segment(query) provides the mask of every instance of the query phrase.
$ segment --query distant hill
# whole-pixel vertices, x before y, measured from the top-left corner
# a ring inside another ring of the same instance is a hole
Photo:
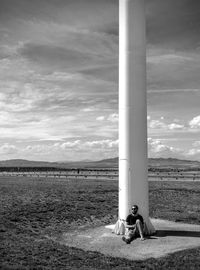
[[[148,161],[148,167],[151,168],[178,168],[182,169],[189,168],[195,168],[200,167],[200,163],[199,161],[181,160],[173,158],[149,158]],[[107,159],[106,159],[95,162],[92,163],[98,167],[118,167],[118,157],[115,158]]]
[[[8,160],[0,161],[0,167],[48,167],[57,166],[60,164],[56,162],[52,162],[36,161],[32,161],[21,159],[10,159],[12,160]]]
[[[154,167],[169,168],[191,168],[189,169],[194,168],[200,167],[200,163],[199,161],[183,160],[172,158],[166,158],[168,159],[162,158],[150,158],[148,163],[149,167],[156,168]]]
[[[115,158],[105,159],[97,161],[89,161],[67,162],[54,162],[36,161],[32,161],[21,159],[14,159],[10,160],[0,161],[0,167],[44,167],[65,168],[118,168],[118,159],[116,156]],[[148,164],[149,168],[181,168],[179,169],[185,168],[183,169],[190,168],[196,168],[200,167],[200,162],[196,161],[184,160],[182,160],[171,158],[166,159],[162,158],[149,158],[148,160]]]

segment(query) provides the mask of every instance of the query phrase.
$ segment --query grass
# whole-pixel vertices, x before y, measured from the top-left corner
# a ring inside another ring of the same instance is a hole
[[[163,258],[157,259],[151,259],[143,261],[131,261],[123,259],[107,257],[96,252],[88,252],[78,249],[64,246],[49,239],[49,237],[58,237],[64,232],[76,229],[79,226],[97,226],[114,222],[117,220],[118,202],[118,181],[67,180],[61,179],[28,178],[24,177],[15,178],[13,177],[0,177],[0,265],[1,269],[101,269],[198,269],[200,266],[200,248],[178,252]],[[196,224],[200,224],[200,182],[162,182],[156,181],[150,183],[150,217],[159,218]]]

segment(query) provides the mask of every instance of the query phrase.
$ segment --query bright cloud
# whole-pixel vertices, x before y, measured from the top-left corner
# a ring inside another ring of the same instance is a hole
[[[98,159],[106,158],[107,155],[112,156],[117,156],[118,150],[118,140],[107,139],[107,140],[84,141],[80,140],[69,141],[63,142],[59,142],[52,144],[47,144],[39,143],[41,144],[28,145],[21,149],[21,157],[33,156],[36,158],[46,157],[46,160],[48,160],[48,155],[51,155],[51,158],[54,154],[56,155],[55,162],[57,157],[59,157],[62,159],[70,161],[73,160],[86,159],[85,152],[89,150],[88,158],[92,158],[95,152],[95,160],[100,160]]]
[[[176,130],[181,130],[185,128],[185,126],[183,124],[173,123],[174,122],[170,123],[164,122],[165,118],[164,117],[160,117],[160,120],[150,120],[150,117],[148,120],[148,126],[149,130],[158,129],[166,130],[170,131],[171,129],[171,131]]]
[[[108,121],[113,122],[118,122],[118,114],[116,113],[112,113],[114,114],[110,114],[107,119]]]
[[[105,118],[105,116],[100,116],[95,119],[98,121],[103,121]]]
[[[169,124],[168,127],[170,130],[180,130],[184,128],[184,125],[177,124],[175,123],[171,123],[173,124]]]
[[[117,147],[118,145],[118,140],[103,140],[99,141],[95,141],[87,142],[84,144],[82,145],[84,146],[88,147],[87,146],[96,148],[100,147],[105,149],[106,147],[110,148]]]
[[[163,129],[167,128],[167,126],[164,122],[157,120],[152,120],[148,123],[148,127],[152,129]]]
[[[192,147],[188,150],[187,154],[188,158],[190,158],[194,159],[199,160],[200,156],[200,141],[195,141],[192,143]]]
[[[65,149],[79,147],[81,145],[81,141],[79,140],[75,140],[77,141],[70,142],[66,142],[59,145],[60,144],[55,144],[56,147],[59,146],[62,148],[60,149]]]
[[[2,155],[6,155],[17,154],[19,150],[16,146],[8,143],[6,143],[0,146],[0,154]]]
[[[199,115],[195,117],[190,121],[189,120],[189,124],[190,128],[195,129],[196,129],[200,128],[200,115]]]
[[[171,54],[165,54],[161,55],[152,55],[147,57],[147,62],[154,64],[169,64],[170,62],[171,66],[173,64],[180,64],[187,61],[191,61],[192,59],[191,57],[183,55]]]
[[[195,147],[200,147],[200,141],[195,141],[195,143],[194,141],[192,145]]]
[[[190,149],[187,153],[188,158],[199,159],[200,155],[200,149]]]
[[[149,157],[161,157],[161,156],[166,158],[169,157],[173,156],[174,157],[178,157],[182,156],[183,152],[181,149],[170,146],[163,144],[160,140],[156,139],[148,138],[148,145]]]

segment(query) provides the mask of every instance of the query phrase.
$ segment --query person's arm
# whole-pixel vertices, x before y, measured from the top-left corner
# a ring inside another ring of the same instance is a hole
[[[126,228],[133,229],[135,228],[135,225],[129,225],[126,221],[125,226]]]

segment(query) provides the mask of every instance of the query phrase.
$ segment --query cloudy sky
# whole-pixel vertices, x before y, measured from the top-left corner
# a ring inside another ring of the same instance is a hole
[[[31,160],[65,161],[90,159],[95,160],[118,156],[118,0],[0,0],[0,160],[16,158],[23,158]],[[147,86],[148,108],[148,133],[149,157],[171,157],[200,160],[200,0],[147,0],[146,6],[147,28]]]

